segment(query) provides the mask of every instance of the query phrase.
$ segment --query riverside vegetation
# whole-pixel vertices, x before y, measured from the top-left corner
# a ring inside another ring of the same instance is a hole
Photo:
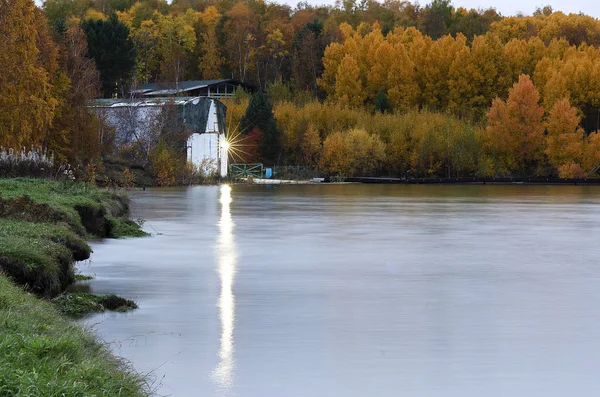
[[[275,106],[268,120],[251,120],[238,125],[233,116],[229,122],[230,134],[241,133],[244,160],[315,168],[323,175],[442,177],[472,176],[499,177],[593,177],[600,165],[600,21],[583,13],[566,15],[546,5],[527,16],[504,17],[493,9],[481,10],[455,8],[449,0],[435,0],[424,6],[406,1],[345,0],[334,6],[315,6],[300,2],[295,8],[269,1],[191,1],[109,0],[105,1],[47,0],[40,9],[30,0],[6,0],[0,8],[0,66],[0,146],[19,149],[33,145],[51,149],[58,163],[71,163],[77,178],[92,180],[103,173],[113,179],[131,180],[120,175],[129,169],[139,184],[155,183],[165,185],[213,179],[185,163],[185,151],[165,129],[147,144],[116,145],[114,131],[86,109],[97,97],[128,97],[130,89],[147,82],[171,83],[186,80],[232,78],[266,94]],[[259,114],[248,106],[246,115]]]
[[[70,395],[125,396],[145,395],[145,379],[136,375],[110,354],[90,332],[70,322],[64,315],[76,315],[106,310],[128,310],[136,307],[134,302],[112,295],[100,296],[84,293],[65,293],[66,288],[82,276],[75,275],[74,262],[90,258],[91,250],[86,241],[88,237],[118,237],[146,235],[138,224],[128,219],[129,211],[129,200],[122,195],[80,182],[18,178],[14,179],[0,179],[0,396],[47,396]]]

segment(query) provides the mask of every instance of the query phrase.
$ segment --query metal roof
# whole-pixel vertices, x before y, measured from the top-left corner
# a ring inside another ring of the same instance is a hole
[[[220,80],[201,80],[181,81],[177,83],[173,82],[163,83],[150,83],[141,85],[136,89],[131,91],[130,93],[148,95],[152,96],[159,95],[172,95],[189,91],[226,83],[242,86],[249,89],[249,86],[243,83],[233,79],[222,79]]]
[[[163,97],[161,98],[145,98],[125,99],[121,98],[117,99],[97,99],[91,102],[91,107],[122,107],[133,106],[137,107],[148,106],[163,106],[170,103],[176,105],[184,105],[189,102],[194,103],[194,101],[198,102],[201,97]],[[220,102],[220,101],[210,98],[216,102]]]

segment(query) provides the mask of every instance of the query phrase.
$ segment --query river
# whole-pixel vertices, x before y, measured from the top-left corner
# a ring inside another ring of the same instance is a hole
[[[600,187],[564,186],[306,185],[278,186],[219,186],[145,190],[132,193],[134,215],[146,220],[144,227],[153,237],[94,242],[92,261],[79,269],[96,277],[90,284],[94,293],[113,292],[136,300],[141,308],[131,313],[109,313],[91,316],[84,321],[140,372],[151,373],[158,394],[176,396],[302,397],[427,396],[485,397],[526,396],[597,396],[600,392],[600,278]]]

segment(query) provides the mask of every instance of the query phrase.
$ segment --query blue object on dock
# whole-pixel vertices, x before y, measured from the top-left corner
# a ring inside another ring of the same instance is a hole
[[[266,168],[265,171],[265,176],[268,180],[269,179],[273,176],[272,169],[273,168]]]

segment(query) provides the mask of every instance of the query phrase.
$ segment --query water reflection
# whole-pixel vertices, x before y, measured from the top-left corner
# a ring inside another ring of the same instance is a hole
[[[234,376],[234,344],[233,335],[235,320],[235,297],[232,290],[236,269],[236,251],[233,232],[235,226],[230,213],[231,193],[231,187],[223,184],[220,188],[221,216],[219,223],[219,232],[217,250],[218,271],[221,284],[221,289],[218,304],[221,327],[221,333],[219,357],[219,362],[213,373],[213,378],[224,395],[232,387]]]

